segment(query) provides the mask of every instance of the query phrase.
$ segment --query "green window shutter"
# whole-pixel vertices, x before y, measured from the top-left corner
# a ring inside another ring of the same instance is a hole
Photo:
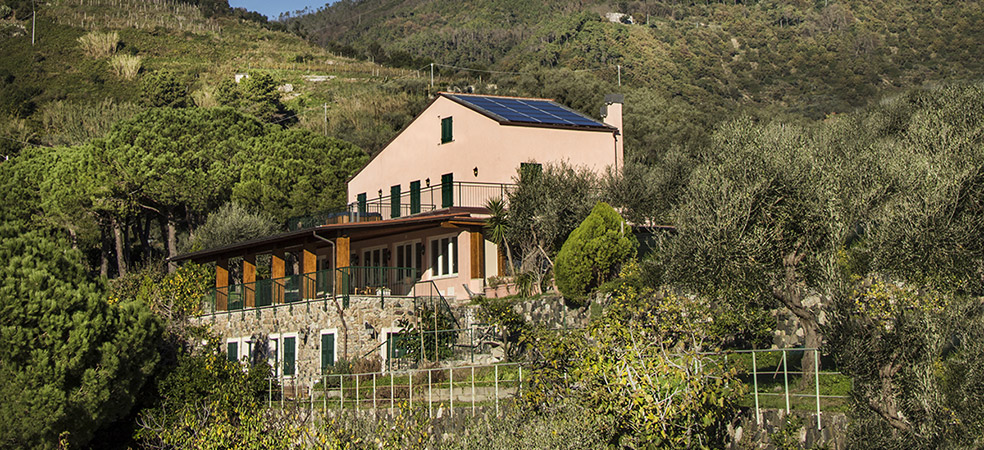
[[[391,218],[396,218],[400,217],[401,213],[401,185],[395,185],[391,187],[390,195],[391,211]]]
[[[367,206],[367,197],[366,193],[361,193],[357,195],[358,209],[358,214],[362,215],[366,214]]]
[[[441,126],[442,124],[442,129],[441,140],[442,144],[450,142],[453,140],[453,121],[452,117],[447,117],[442,119]]]
[[[293,376],[295,373],[296,337],[285,337],[283,341],[284,347],[283,376]]]
[[[443,174],[441,181],[442,203],[442,208],[448,208],[454,205],[453,197],[453,173]]]
[[[238,343],[234,342],[228,342],[227,345],[227,357],[229,361],[234,362],[238,361]]]
[[[321,368],[323,373],[328,371],[326,370],[334,365],[334,350],[335,334],[321,334]]]
[[[410,183],[410,214],[417,214],[421,212],[421,182],[418,180]]]

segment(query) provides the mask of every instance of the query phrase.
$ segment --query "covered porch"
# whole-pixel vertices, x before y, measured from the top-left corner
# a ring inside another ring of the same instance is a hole
[[[207,293],[202,310],[203,315],[232,311],[272,307],[319,300],[338,299],[345,308],[350,296],[371,297],[440,297],[453,304],[463,302],[484,288],[486,277],[497,275],[501,263],[496,246],[483,237],[484,210],[457,207],[404,218],[350,223],[325,224],[217,248],[180,255],[172,260],[215,264],[215,286]]]

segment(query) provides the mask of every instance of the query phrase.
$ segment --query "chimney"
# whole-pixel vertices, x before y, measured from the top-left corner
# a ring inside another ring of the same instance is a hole
[[[624,100],[624,95],[620,94],[607,94],[604,98],[605,106],[602,107],[602,117],[605,124],[615,127],[618,131],[614,135],[614,169],[619,170],[624,164],[624,141],[622,117],[622,111]]]

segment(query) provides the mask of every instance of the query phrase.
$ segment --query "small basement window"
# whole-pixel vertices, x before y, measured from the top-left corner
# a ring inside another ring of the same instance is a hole
[[[453,117],[446,117],[441,120],[441,144],[448,143],[453,141]]]

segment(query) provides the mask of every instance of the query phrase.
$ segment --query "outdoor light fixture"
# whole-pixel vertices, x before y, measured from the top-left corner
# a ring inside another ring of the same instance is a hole
[[[378,195],[381,199],[383,193],[382,189],[379,189],[378,194]]]
[[[478,177],[479,171],[478,167],[476,166],[473,170],[474,176],[477,177]]]
[[[428,177],[425,181],[427,187],[430,187],[431,183],[429,178]]]

